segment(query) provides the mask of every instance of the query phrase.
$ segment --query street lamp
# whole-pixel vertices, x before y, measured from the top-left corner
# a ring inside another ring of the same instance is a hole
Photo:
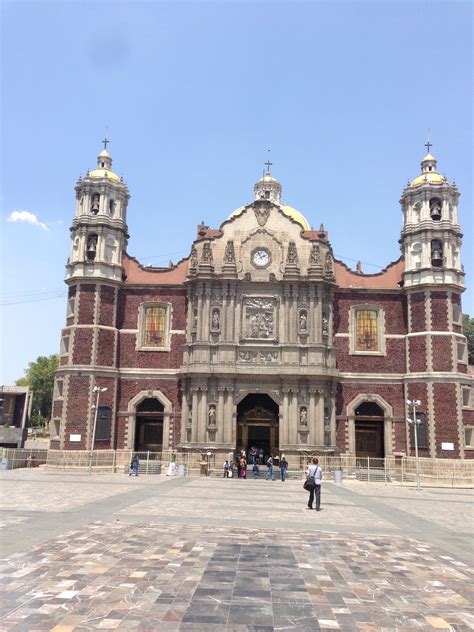
[[[420,400],[411,400],[407,399],[407,404],[412,407],[412,418],[408,417],[407,416],[406,420],[408,424],[413,425],[415,444],[416,473],[416,477],[417,491],[420,491],[420,475],[419,468],[418,445],[418,426],[421,422],[421,420],[416,418],[416,408],[422,405]]]
[[[96,403],[92,407],[95,411],[93,425],[91,441],[89,459],[89,476],[92,472],[92,467],[93,451],[94,447],[96,430],[98,414],[100,394],[106,392],[108,389],[105,387],[94,386],[93,391],[96,395]]]

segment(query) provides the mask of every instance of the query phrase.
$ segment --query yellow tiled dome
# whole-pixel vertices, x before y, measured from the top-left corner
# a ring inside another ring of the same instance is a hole
[[[87,175],[90,177],[95,178],[99,178],[106,177],[114,181],[120,181],[120,177],[112,171],[104,168],[99,168],[92,171]]]
[[[410,183],[410,187],[414,187],[419,185],[425,183],[425,182],[433,184],[443,183],[445,181],[445,177],[435,172],[428,172],[420,175],[416,178]]]

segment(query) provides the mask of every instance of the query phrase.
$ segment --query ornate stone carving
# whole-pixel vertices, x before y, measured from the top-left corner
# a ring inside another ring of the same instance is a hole
[[[328,319],[326,314],[324,313],[323,312],[322,321],[322,332],[323,336],[327,336],[329,332],[328,331]]]
[[[300,414],[299,418],[300,426],[304,428],[307,427],[307,408],[304,406],[303,405],[300,409]]]
[[[213,263],[213,256],[210,243],[209,242],[205,242],[203,246],[202,253],[201,262],[206,263]]]
[[[307,333],[307,321],[308,319],[306,310],[300,310],[299,315],[299,332],[302,333]]]
[[[191,249],[190,260],[190,268],[193,269],[197,267],[198,260],[197,257],[197,251],[194,245],[193,245]]]
[[[278,362],[279,355],[277,351],[244,350],[238,352],[238,360],[239,362],[255,364],[267,364],[274,363]]]
[[[273,339],[275,335],[275,298],[254,298],[247,297],[244,302],[243,337],[253,339]]]
[[[325,263],[325,272],[328,276],[333,274],[333,260],[332,256],[330,252],[326,252]]]
[[[254,210],[257,221],[260,226],[264,226],[266,223],[268,219],[270,212],[270,207],[267,205],[257,205],[259,206],[254,206]]]
[[[287,264],[290,265],[297,265],[298,263],[298,256],[295,242],[290,242],[288,247],[287,260]]]
[[[193,332],[197,331],[198,317],[198,311],[196,307],[193,311],[192,330]]]
[[[311,266],[321,266],[321,257],[319,245],[315,243],[312,247],[310,254],[309,262]]]
[[[228,264],[231,263],[235,263],[235,256],[234,243],[232,240],[228,240],[226,244],[224,256],[224,262]]]
[[[219,309],[213,309],[212,311],[211,324],[211,330],[215,332],[220,330],[220,313]]]
[[[210,407],[209,405],[208,418],[208,426],[213,429],[216,425],[216,407],[215,405],[211,405]]]

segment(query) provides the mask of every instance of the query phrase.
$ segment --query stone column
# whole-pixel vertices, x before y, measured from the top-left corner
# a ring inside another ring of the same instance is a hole
[[[198,295],[197,310],[198,318],[196,336],[198,341],[200,341],[204,338],[202,337],[203,323],[203,310],[202,291],[202,287],[199,287],[197,291],[198,291]]]
[[[315,323],[316,319],[315,308],[315,289],[311,286],[309,289],[309,306],[308,321],[307,325],[308,329],[308,343],[315,343]]]
[[[207,342],[210,338],[210,311],[211,295],[211,291],[210,287],[206,287],[204,294],[203,319],[202,340]]]
[[[314,330],[315,342],[321,343],[323,338],[322,333],[322,325],[323,303],[323,294],[322,289],[319,285],[317,288],[317,302],[315,311]]]
[[[221,292],[222,300],[221,319],[220,328],[221,332],[220,335],[220,339],[224,342],[228,340],[228,336],[227,332],[228,326],[228,305],[227,292],[223,287]]]
[[[217,417],[217,441],[222,444],[225,440],[225,426],[226,420],[224,407],[225,391],[225,387],[218,386],[218,392]]]
[[[163,427],[162,448],[164,450],[170,450],[170,411],[164,413],[163,423]]]
[[[315,389],[309,388],[309,399],[308,418],[309,440],[309,445],[318,445],[317,439],[316,412],[315,396],[316,392]]]
[[[201,391],[200,400],[199,430],[198,433],[198,443],[205,443],[207,439],[208,408],[207,401],[207,386],[202,386],[200,390]]]
[[[284,288],[284,323],[285,327],[284,336],[284,342],[289,342],[290,338],[290,290],[288,286]]]
[[[336,412],[335,399],[333,394],[329,394],[329,404],[330,426],[331,442],[331,446],[336,446]]]
[[[186,340],[187,342],[191,341],[191,337],[193,321],[193,316],[194,316],[193,312],[194,308],[192,292],[188,290],[188,297],[187,295],[188,305],[187,313],[186,330]]]
[[[290,409],[289,432],[289,443],[294,446],[298,443],[298,425],[299,421],[298,408],[298,388],[296,387],[291,389],[291,402]]]
[[[186,392],[186,385],[182,385],[184,386],[184,391],[182,395],[182,399],[181,422],[181,438],[180,443],[187,443],[187,429],[189,417],[189,406],[187,397]]]
[[[316,445],[323,446],[325,442],[324,441],[324,395],[323,391],[319,390],[317,392],[316,424]]]
[[[199,409],[199,391],[198,387],[194,386],[191,388],[192,394],[192,442],[195,443],[198,441],[198,431]]]
[[[227,337],[227,341],[233,341],[236,339],[235,332],[235,288],[232,287],[230,290],[230,296],[228,314]]]
[[[290,389],[286,387],[283,387],[283,402],[281,420],[281,427],[280,431],[282,440],[282,444],[287,445],[289,444],[289,397]]]

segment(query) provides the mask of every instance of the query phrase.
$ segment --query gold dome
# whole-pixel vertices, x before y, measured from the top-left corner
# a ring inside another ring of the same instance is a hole
[[[301,212],[294,208],[290,206],[286,205],[276,204],[282,211],[286,216],[290,218],[299,223],[304,230],[309,230],[310,226],[308,222]],[[247,207],[242,206],[230,214],[229,219],[239,216],[243,211]]]
[[[105,149],[101,151],[98,156],[101,157],[106,157],[110,158],[110,156],[109,152]]]
[[[424,183],[437,184],[443,183],[445,181],[445,177],[435,172],[426,172],[428,173],[423,173],[416,178],[410,183],[410,187],[414,187],[420,185]]]
[[[88,177],[97,178],[101,178],[106,177],[111,180],[120,182],[120,177],[112,171],[104,168],[99,168],[92,171],[88,174]]]

